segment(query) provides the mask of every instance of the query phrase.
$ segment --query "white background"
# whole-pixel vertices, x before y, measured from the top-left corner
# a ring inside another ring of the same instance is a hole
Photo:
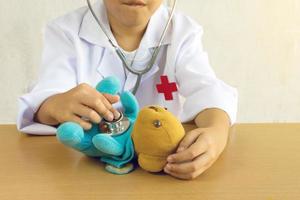
[[[300,0],[180,0],[178,9],[196,19],[204,28],[205,34],[203,39],[206,50],[209,54],[211,63],[217,75],[226,82],[239,90],[239,107],[238,122],[300,122]],[[67,12],[84,5],[85,0],[12,0],[8,1],[0,0],[0,116],[0,123],[14,123],[17,112],[17,97],[24,93],[28,85],[34,83],[41,56],[42,45],[42,31],[46,22]]]

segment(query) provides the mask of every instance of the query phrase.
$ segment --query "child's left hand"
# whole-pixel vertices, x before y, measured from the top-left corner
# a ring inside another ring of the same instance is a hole
[[[226,145],[228,137],[228,130],[216,127],[212,127],[204,128],[197,128],[187,133],[186,135],[179,145],[178,149],[176,153],[171,155],[167,158],[168,164],[165,166],[164,171],[174,177],[181,179],[193,179],[197,177],[210,167],[217,159],[220,155],[224,149]]]

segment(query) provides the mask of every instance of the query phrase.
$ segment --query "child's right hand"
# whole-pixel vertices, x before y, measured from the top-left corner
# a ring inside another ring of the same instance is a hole
[[[95,123],[99,123],[101,121],[102,117],[111,122],[115,118],[119,118],[120,114],[117,110],[112,107],[112,103],[113,104],[119,101],[119,96],[115,95],[103,94],[99,93],[98,91],[87,84],[81,84],[76,87],[64,93],[59,94],[49,97],[40,107],[35,116],[35,119],[37,122],[49,125],[58,125],[65,122],[69,121],[78,123],[86,130],[90,129],[92,126],[91,122]]]

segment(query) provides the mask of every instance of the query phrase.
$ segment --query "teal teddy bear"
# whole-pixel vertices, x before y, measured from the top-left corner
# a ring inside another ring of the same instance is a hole
[[[106,170],[114,174],[126,174],[132,171],[134,168],[131,162],[134,157],[134,149],[131,137],[132,130],[138,114],[139,108],[138,103],[134,95],[131,92],[127,91],[120,94],[120,99],[124,110],[121,114],[126,121],[123,122],[123,129],[117,126],[118,134],[109,134],[103,132],[103,125],[99,124],[93,124],[91,129],[86,131],[77,123],[67,122],[60,125],[57,130],[57,137],[59,141],[65,145],[77,150],[91,157],[99,157],[102,162],[106,163]],[[119,94],[120,89],[120,83],[118,79],[114,77],[107,77],[100,82],[96,87],[97,91],[113,95]],[[105,123],[104,128],[112,128],[110,127],[106,127]]]

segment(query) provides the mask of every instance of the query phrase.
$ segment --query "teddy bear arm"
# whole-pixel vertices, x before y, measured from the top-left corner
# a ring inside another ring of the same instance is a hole
[[[67,146],[76,150],[83,153],[88,156],[95,157],[103,156],[104,154],[93,146],[92,142],[92,138],[90,134],[85,132],[81,126],[76,123],[71,122],[67,122],[60,125],[57,131],[57,135],[58,140],[66,146]]]

